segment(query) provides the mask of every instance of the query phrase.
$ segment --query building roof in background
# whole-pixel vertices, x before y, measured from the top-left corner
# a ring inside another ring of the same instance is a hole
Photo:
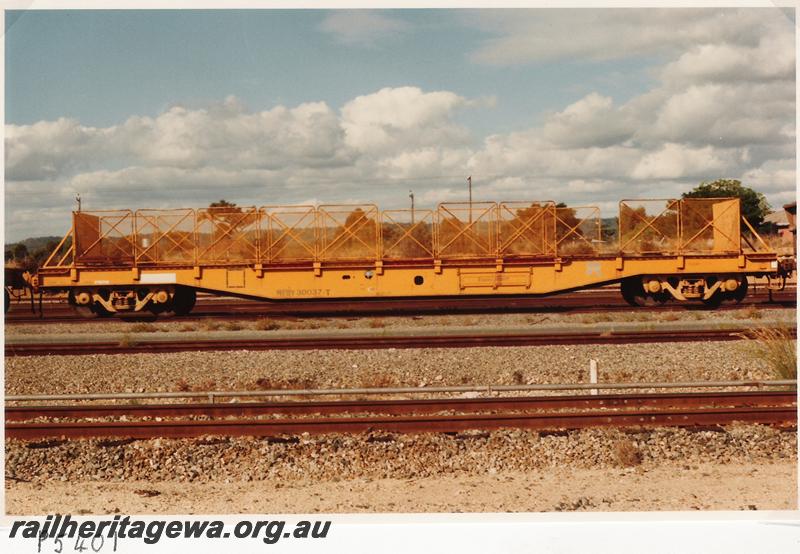
[[[789,223],[786,210],[782,210],[769,213],[764,219],[765,223],[771,223],[776,225],[779,227],[788,227]]]

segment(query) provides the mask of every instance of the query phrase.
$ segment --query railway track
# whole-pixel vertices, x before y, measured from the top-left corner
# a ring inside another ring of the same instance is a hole
[[[253,320],[263,317],[339,317],[424,315],[502,313],[588,313],[600,311],[613,312],[629,311],[634,309],[622,300],[617,290],[578,292],[546,297],[427,298],[356,300],[351,301],[337,300],[293,302],[274,302],[220,299],[200,299],[190,315],[180,317],[179,321],[200,321],[208,319],[237,320]],[[31,313],[28,303],[15,303],[6,315],[5,323],[85,323],[95,321],[78,316],[66,302],[44,304],[43,314]],[[724,303],[717,310],[726,310],[754,307],[761,309],[780,309],[795,308],[797,304],[796,291],[790,290],[773,293],[772,302],[765,290],[761,289],[756,293],[750,295],[740,304]],[[663,311],[705,310],[701,305],[669,303],[652,309]],[[156,318],[149,313],[102,320],[111,323],[152,320]]]
[[[505,397],[462,399],[436,399],[345,401],[312,401],[217,403],[185,403],[78,405],[6,406],[5,413],[6,421],[23,421],[38,418],[161,417],[196,416],[209,417],[260,416],[272,414],[302,415],[315,414],[364,413],[407,414],[426,412],[455,411],[481,411],[500,410],[513,411],[534,409],[599,408],[683,407],[722,406],[745,407],[790,405],[796,400],[796,391],[748,391],[738,393],[722,392],[580,395]]]
[[[716,426],[739,422],[792,426],[797,422],[796,391],[758,391],[754,392],[681,393],[455,399],[247,403],[232,405],[197,404],[43,406],[6,407],[6,437],[27,440],[55,438],[186,438],[210,435],[239,436],[273,436],[305,433],[416,432],[456,432],[477,429],[520,428],[546,430],[576,429],[590,427]],[[28,421],[37,418],[70,419],[94,419],[90,421]],[[100,421],[96,418],[124,417],[126,420]],[[335,414],[362,414],[358,416],[318,417]],[[189,416],[211,419],[162,419]]]
[[[666,330],[551,332],[524,333],[520,332],[472,334],[404,335],[387,336],[382,334],[356,335],[335,335],[323,336],[318,334],[286,337],[194,340],[140,340],[83,342],[75,343],[44,342],[22,343],[6,342],[5,353],[7,357],[18,356],[159,353],[191,351],[250,350],[382,349],[389,348],[434,348],[592,344],[617,344],[677,342],[720,341],[740,340],[747,334],[747,329],[695,329],[682,331]],[[791,333],[796,333],[796,328],[790,328]]]

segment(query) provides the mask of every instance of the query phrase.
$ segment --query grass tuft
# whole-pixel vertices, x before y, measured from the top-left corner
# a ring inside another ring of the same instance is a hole
[[[778,379],[797,379],[797,358],[796,337],[786,328],[759,328],[750,331],[747,335],[750,339],[745,346],[751,355],[764,361],[773,372]]]
[[[390,375],[386,373],[376,373],[370,372],[370,373],[363,375],[360,380],[360,388],[387,388],[397,386],[396,380]]]
[[[260,378],[256,379],[255,384],[256,388],[263,390],[276,390],[299,389],[312,389],[317,388],[317,384],[315,380],[311,378],[292,377],[288,379],[280,379]]]
[[[615,463],[622,467],[632,467],[641,464],[642,460],[641,453],[630,439],[625,438],[616,441],[612,446],[612,456]]]
[[[613,314],[602,312],[596,313],[588,314],[581,316],[581,322],[585,324],[597,323],[606,322],[610,322],[616,320]],[[617,317],[621,317],[621,315]]]
[[[262,318],[255,322],[254,327],[257,330],[267,331],[270,330],[276,330],[280,328],[280,324],[274,320],[267,318]]]
[[[124,334],[119,338],[118,346],[122,348],[127,348],[132,347],[137,345],[137,341],[133,340],[129,334]]]
[[[763,312],[757,308],[753,306],[746,309],[735,310],[731,313],[732,317],[736,319],[753,320],[762,319],[763,315]]]
[[[136,323],[131,326],[130,331],[134,333],[152,333],[158,331],[158,328],[154,324],[150,323]]]
[[[222,327],[222,323],[218,321],[211,320],[207,320],[203,322],[206,331],[213,331],[218,330]]]
[[[661,314],[660,321],[677,321],[681,319],[680,313],[673,311],[666,311]]]

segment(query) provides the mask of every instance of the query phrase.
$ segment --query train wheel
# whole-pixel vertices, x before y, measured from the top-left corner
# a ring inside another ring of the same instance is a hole
[[[90,304],[83,305],[78,305],[75,299],[74,295],[74,291],[70,291],[68,295],[68,302],[69,304],[77,315],[83,318],[89,319],[98,317],[97,315],[92,309]]]
[[[730,294],[730,299],[736,303],[741,303],[744,299],[748,293],[749,285],[746,277],[743,277],[740,281],[739,287]]]
[[[114,313],[107,310],[101,305],[96,302],[92,307],[98,317],[103,318],[109,318],[114,316]]]
[[[68,296],[68,302],[72,307],[76,314],[84,318],[90,319],[99,317],[104,318],[113,317],[114,314],[106,309],[100,304],[95,302],[91,304],[81,305],[77,304],[74,298],[74,293],[71,291]]]
[[[673,296],[667,291],[662,290],[661,292],[655,294],[651,297],[654,302],[652,305],[662,305],[669,301]],[[652,304],[647,304],[650,305]]]
[[[92,319],[98,317],[97,313],[92,310],[91,306],[80,305],[73,305],[73,311],[79,316],[86,319]]]
[[[634,278],[629,278],[621,280],[620,287],[622,296],[625,301],[632,306],[640,307],[647,305],[648,297],[644,290],[640,279]]]
[[[183,287],[176,287],[172,301],[172,311],[178,316],[183,316],[189,314],[195,305],[196,301],[196,292],[194,289]]]
[[[702,299],[702,302],[705,307],[709,309],[715,309],[719,307],[724,299],[724,295],[721,292],[717,291],[710,298],[706,299]]]

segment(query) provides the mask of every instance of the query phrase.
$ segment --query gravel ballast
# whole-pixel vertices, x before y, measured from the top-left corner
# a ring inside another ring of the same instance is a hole
[[[309,351],[260,351],[188,352],[161,354],[11,357],[6,359],[6,394],[62,394],[199,390],[254,390],[274,388],[313,388],[509,384],[564,383],[588,383],[589,359],[598,359],[600,382],[630,382],[769,379],[774,377],[765,363],[748,351],[745,341],[727,342],[667,343],[619,345],[568,345],[558,346]]]
[[[678,428],[624,432],[613,429],[595,429],[558,432],[537,432],[522,430],[476,431],[450,435],[429,433],[409,435],[398,434],[324,435],[265,439],[249,438],[161,439],[136,441],[92,440],[29,442],[6,440],[6,473],[10,478],[28,481],[138,480],[221,481],[298,480],[302,479],[333,480],[370,477],[404,479],[450,474],[477,475],[511,471],[534,471],[559,467],[598,468],[708,462],[723,464],[796,459],[797,433],[758,425],[734,425],[721,430],[690,431]]]
[[[793,501],[796,485],[786,482],[786,496],[772,490],[796,469],[797,433],[759,425],[734,425],[712,431],[671,428],[644,430],[593,429],[547,432],[519,430],[477,431],[454,434],[412,434],[306,435],[271,439],[211,437],[195,439],[37,441],[6,440],[6,486],[12,512],[28,509],[64,510],[67,505],[99,513],[129,506],[111,497],[101,506],[96,503],[101,487],[120,487],[119,493],[143,502],[137,490],[163,489],[164,496],[130,507],[176,514],[184,504],[197,513],[237,512],[244,509],[233,491],[230,502],[221,504],[215,487],[294,492],[266,506],[253,495],[251,510],[294,511],[325,509],[332,511],[454,511],[462,507],[475,511],[530,510],[723,509],[784,508]],[[628,382],[774,379],[771,369],[751,351],[746,341],[726,342],[366,350],[186,352],[182,353],[20,357],[5,358],[6,395],[369,387],[425,387],[454,385],[588,383],[590,358],[598,361],[600,382]],[[743,468],[751,487],[716,503],[739,484],[720,488],[717,481]],[[421,484],[443,491],[417,504],[414,492]],[[695,485],[672,494],[669,482],[691,475]],[[331,501],[293,501],[311,491]],[[759,475],[771,475],[770,490],[758,488]],[[496,481],[512,483],[495,499]],[[68,498],[58,499],[57,487],[70,487]],[[378,491],[384,484],[395,492],[385,497]],[[515,322],[526,315],[503,320],[499,327]],[[658,484],[646,482],[648,475],[660,475]],[[764,323],[742,319],[743,328]],[[582,490],[572,478],[582,474]],[[538,492],[527,498],[521,487]],[[194,502],[194,494],[208,494]]]
[[[796,464],[788,462],[726,465],[709,463],[627,468],[585,469],[565,467],[539,471],[513,472],[468,476],[447,475],[413,479],[380,479],[364,478],[323,481],[308,479],[301,481],[244,481],[193,483],[189,486],[181,481],[127,482],[82,481],[77,483],[57,481],[6,484],[6,509],[9,514],[69,513],[74,514],[277,514],[337,513],[492,512],[646,511],[729,510],[794,510],[797,506],[797,479]]]

